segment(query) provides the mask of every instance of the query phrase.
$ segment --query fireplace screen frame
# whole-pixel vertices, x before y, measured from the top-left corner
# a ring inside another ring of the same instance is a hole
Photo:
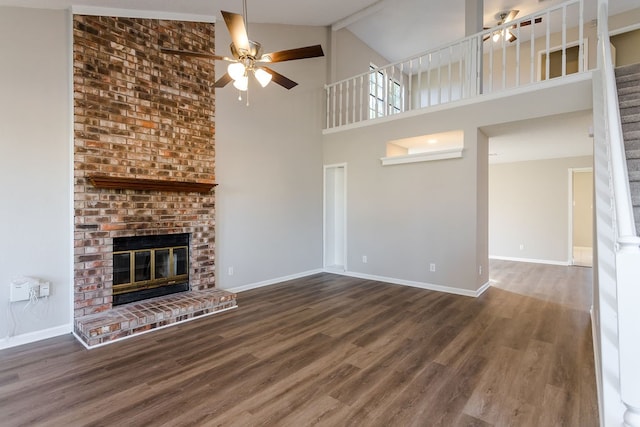
[[[121,294],[170,285],[182,284],[188,282],[189,250],[189,246],[167,246],[164,247],[114,251],[114,268],[113,295],[117,295]],[[129,255],[129,280],[121,283],[116,283],[116,278],[117,274],[115,270],[116,266],[115,258],[120,255]],[[169,250],[168,258],[168,264],[169,272],[166,277],[156,277],[158,272],[156,265],[157,258],[156,253]],[[141,266],[137,263],[138,258],[136,255],[148,253],[148,264]],[[183,251],[184,255],[180,260],[176,259],[175,250]],[[178,262],[184,266],[179,270],[185,270],[185,273],[177,274],[178,266]],[[136,276],[140,274],[142,269],[145,278],[139,281]],[[144,271],[148,271],[145,275]]]
[[[179,292],[188,291],[190,287],[191,259],[191,235],[186,232],[176,234],[162,234],[136,235],[117,237],[113,237],[111,282],[112,302],[113,306],[119,305]]]

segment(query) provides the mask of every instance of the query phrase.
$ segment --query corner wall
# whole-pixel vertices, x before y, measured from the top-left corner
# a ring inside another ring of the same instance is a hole
[[[22,8],[0,7],[0,52],[3,64],[0,68],[0,168],[0,322],[0,348],[71,331],[72,253],[71,206],[71,188],[70,47],[70,20],[67,12]],[[51,293],[48,299],[28,306],[27,301],[13,303],[13,317],[9,309],[9,283],[18,276],[30,276],[51,281]],[[9,339],[5,338],[13,332],[16,337]]]
[[[495,164],[489,166],[489,248],[491,256],[565,265],[569,263],[569,192],[568,169],[573,168],[591,167],[594,163],[591,156],[576,157]]]
[[[322,128],[325,108],[323,87],[326,81],[327,57],[271,64],[271,68],[300,84],[289,91],[273,82],[263,89],[251,78],[248,96],[242,93],[242,101],[237,100],[240,94],[231,84],[216,90],[216,179],[219,185],[216,189],[216,220],[217,286],[226,289],[240,290],[318,271],[322,268],[322,194],[323,184],[322,149]],[[265,52],[289,49],[321,43],[325,55],[329,55],[327,28],[278,25],[250,24],[251,37],[261,43]],[[229,36],[225,25],[216,25],[217,55],[228,55]],[[225,64],[220,64],[220,75]]]

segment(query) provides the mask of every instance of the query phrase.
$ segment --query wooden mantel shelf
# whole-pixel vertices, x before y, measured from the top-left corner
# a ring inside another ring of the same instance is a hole
[[[130,189],[144,191],[188,192],[207,193],[218,184],[213,183],[209,183],[182,181],[175,181],[148,179],[130,178],[103,176],[94,175],[86,177],[95,188],[114,189]]]

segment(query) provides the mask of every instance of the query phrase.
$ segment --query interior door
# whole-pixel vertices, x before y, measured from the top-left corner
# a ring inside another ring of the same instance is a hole
[[[346,271],[346,165],[342,164],[336,165],[325,166],[324,181],[324,267],[329,270]]]

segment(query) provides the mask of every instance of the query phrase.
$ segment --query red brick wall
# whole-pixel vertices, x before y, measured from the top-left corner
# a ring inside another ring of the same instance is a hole
[[[111,309],[112,293],[112,237],[172,233],[191,233],[190,264],[191,289],[214,287],[214,225],[215,203],[214,192],[203,194],[193,193],[94,188],[86,178],[90,175],[214,183],[215,135],[214,114],[214,61],[188,59],[159,52],[161,47],[214,53],[214,24],[75,15],[73,21],[74,148],[75,258],[75,317]]]

